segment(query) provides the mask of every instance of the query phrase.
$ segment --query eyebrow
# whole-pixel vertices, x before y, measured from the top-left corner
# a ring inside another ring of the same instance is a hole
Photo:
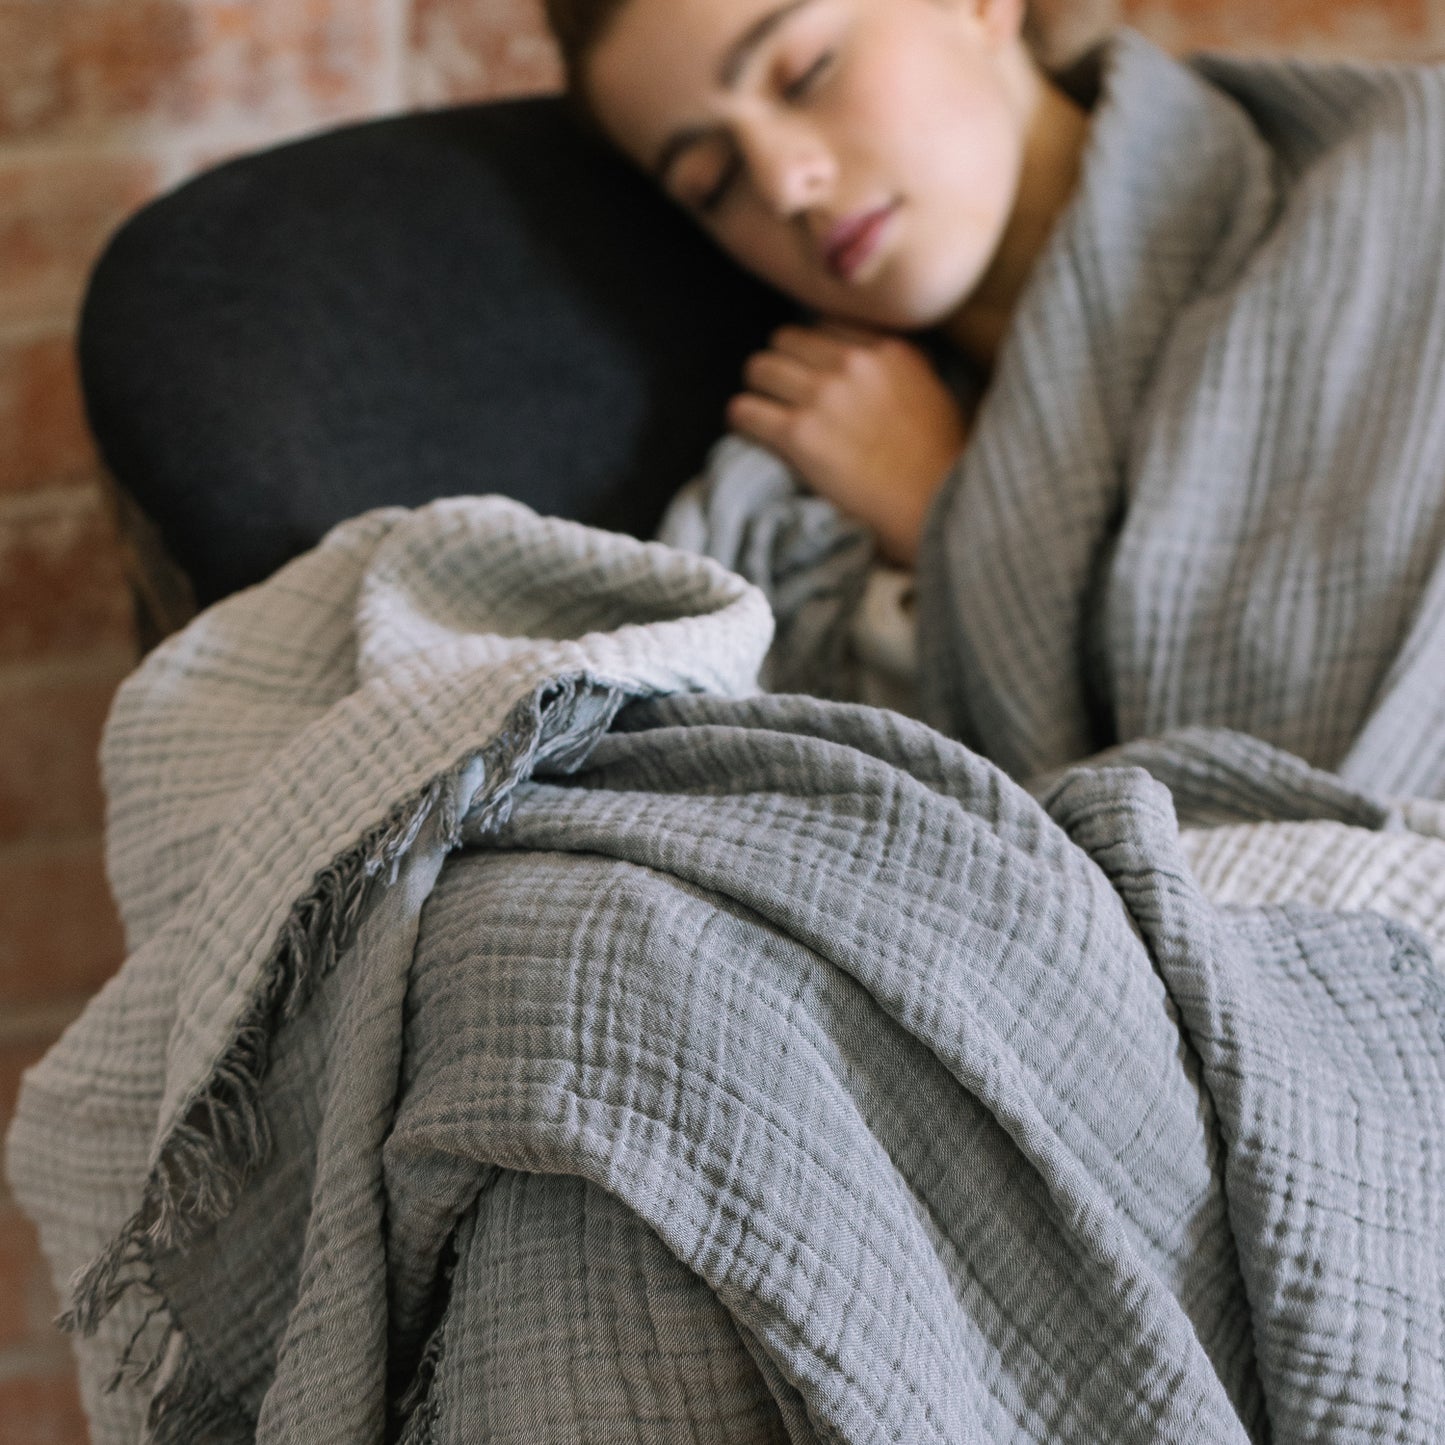
[[[744,68],[753,54],[784,20],[796,11],[814,0],[787,0],[787,2],[759,17],[734,41],[724,54],[717,72],[717,84],[728,90],[734,89]],[[665,181],[668,172],[682,151],[711,133],[711,126],[693,125],[677,131],[666,141],[652,167],[652,175],[659,184]]]

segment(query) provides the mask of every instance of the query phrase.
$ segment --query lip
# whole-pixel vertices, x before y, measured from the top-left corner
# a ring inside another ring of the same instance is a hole
[[[825,244],[825,256],[829,269],[844,280],[850,279],[876,248],[888,221],[896,207],[896,203],[890,203],[867,212],[859,213],[838,223],[828,233]]]

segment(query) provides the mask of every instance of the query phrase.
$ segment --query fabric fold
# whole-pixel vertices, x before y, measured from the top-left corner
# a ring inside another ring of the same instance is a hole
[[[402,988],[411,954],[395,941],[413,928],[427,889],[467,813],[504,816],[520,777],[576,766],[625,698],[690,687],[750,693],[773,630],[765,599],[742,579],[701,558],[549,518],[499,496],[372,512],[342,526],[268,582],[217,605],[159,648],[122,687],[108,721],[101,757],[108,798],[107,864],[138,970],[124,969],[67,1032],[27,1087],[27,1097],[90,1115],[94,1059],[107,1059],[111,1095],[147,1102],[89,1125],[103,1157],[149,1155],[144,1175],[77,1201],[74,1167],[20,1109],[10,1139],[10,1171],[27,1152],[37,1189],[64,1192],[71,1209],[46,1245],[66,1276],[82,1269],[66,1320],[110,1357],[103,1379],[116,1387],[115,1358],[134,1382],[130,1397],[103,1401],[95,1376],[87,1378],[91,1421],[135,1417],[142,1386],[152,1388],[157,1439],[187,1438],[198,1419],[214,1425],[248,1390],[203,1367],[174,1323],[160,1279],[165,1258],[187,1253],[233,1211],[275,1146],[274,1116],[261,1102],[277,1036],[348,953],[377,899],[391,918],[389,970]]]
[[[1445,169],[1407,198],[1397,188],[1438,102],[1435,73],[1173,61],[1127,33],[1108,49],[1084,187],[1042,263],[967,452],[931,514],[918,581],[920,679],[937,728],[885,708],[759,688],[856,683],[849,629],[866,593],[869,541],[735,445],[671,516],[673,545],[630,541],[484,496],[358,517],[269,581],[210,610],[149,657],[118,695],[103,742],[110,875],[127,931],[128,961],[23,1083],[6,1169],[70,1298],[87,1411],[97,1440],[444,1444],[486,1437],[619,1445],[793,1441],[1433,1442],[1445,1431],[1445,1008],[1432,950],[1445,935],[1445,893],[1407,885],[1437,875],[1445,825],[1428,723],[1436,701],[1437,385],[1405,316],[1386,392],[1333,372],[1296,432],[1298,349],[1376,336],[1366,301],[1394,252],[1368,206],[1400,200],[1400,234],[1429,211]],[[1369,212],[1347,220],[1358,254],[1314,240],[1336,181]],[[1349,437],[1372,478],[1364,530],[1345,528]],[[1278,297],[1317,283],[1322,329],[1290,328]],[[1412,265],[1438,262],[1441,228],[1415,234]],[[722,483],[739,466],[751,477],[738,511]],[[1161,171],[1166,144],[1198,164]]]
[[[1445,509],[1445,291],[1444,68],[1203,57],[1180,63],[1124,29],[1096,57],[1100,85],[1079,183],[1022,296],[966,450],[930,510],[918,562],[920,680],[925,718],[1023,778],[1068,765],[1111,745],[1195,725],[1245,732],[1380,795],[1442,797]]]
[[[815,1440],[1430,1440],[1445,1417],[1440,1297],[1445,1185],[1445,1038],[1425,941],[1397,922],[1307,907],[1220,912],[1193,882],[1170,791],[1213,820],[1283,816],[1346,828],[1358,847],[1408,833],[1420,810],[1392,809],[1259,741],[1204,730],[1154,740],[1101,759],[1029,792],[961,743],[887,709],[755,690],[773,622],[760,591],[705,558],[539,519],[514,504],[478,499],[360,520],[276,579],[197,622],[129,682],[106,740],[135,954],[26,1082],[9,1142],[8,1169],[59,1276],[85,1265],[72,1306],[95,1439],[463,1442],[477,1431],[585,1442]],[[205,796],[223,725],[267,762],[198,814],[216,824],[207,841],[175,798]],[[157,881],[176,838],[192,887],[166,915]],[[341,816],[351,844],[294,861]]]

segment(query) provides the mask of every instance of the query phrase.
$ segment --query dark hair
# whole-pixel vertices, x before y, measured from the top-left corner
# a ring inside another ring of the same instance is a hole
[[[583,80],[584,67],[628,0],[544,0],[545,19],[562,57],[565,98],[577,120],[586,130],[600,137],[602,133],[586,95]],[[1081,21],[1096,32],[1106,27],[1107,21],[1101,10],[1111,9],[1110,0],[1093,0],[1027,0],[1023,35],[1033,55],[1047,70],[1063,63],[1067,51],[1080,49]]]
[[[560,53],[563,69],[564,96],[575,117],[584,128],[599,137],[602,133],[585,94],[583,71],[593,51],[608,31],[615,17],[628,0],[545,0],[544,9],[546,22]]]

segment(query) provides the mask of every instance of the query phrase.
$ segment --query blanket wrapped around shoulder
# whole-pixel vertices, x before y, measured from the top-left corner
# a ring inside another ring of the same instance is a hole
[[[70,1308],[95,1441],[534,1442],[1422,1441],[1445,1432],[1445,1037],[1432,948],[1445,940],[1440,839],[1428,813],[1379,802],[1266,745],[1230,733],[1184,732],[1023,787],[927,725],[879,708],[755,690],[773,624],[761,591],[706,558],[539,518],[517,504],[484,497],[367,514],[260,586],[216,606],[158,649],[120,691],[104,740],[111,870],[132,953],[25,1084],[9,1142],[8,1171],[60,1280],[76,1272]],[[1291,870],[1292,830],[1348,868]],[[1253,886],[1250,902],[1220,907],[1194,881],[1192,855],[1225,892]]]
[[[1127,31],[1115,39],[1079,194],[1030,281],[966,456],[937,503],[920,557],[922,687],[932,720],[963,716],[985,752],[1019,776],[1060,765],[1110,743],[1193,723],[1237,728],[1377,791],[1445,796],[1445,67],[1374,67],[1206,58],[1180,65]]]
[[[1445,66],[1378,67],[1215,57],[1178,62],[1126,28],[1075,77],[1095,100],[1079,184],[1021,296],[966,447],[931,507],[917,561],[917,698],[907,709],[1025,779],[1113,744],[1186,726],[1226,727],[1261,738],[1370,790],[1445,799]],[[780,619],[769,680],[826,696],[862,696],[854,638],[871,550],[864,535],[751,444],[728,436],[664,524],[662,536],[718,558],[767,590]]]

